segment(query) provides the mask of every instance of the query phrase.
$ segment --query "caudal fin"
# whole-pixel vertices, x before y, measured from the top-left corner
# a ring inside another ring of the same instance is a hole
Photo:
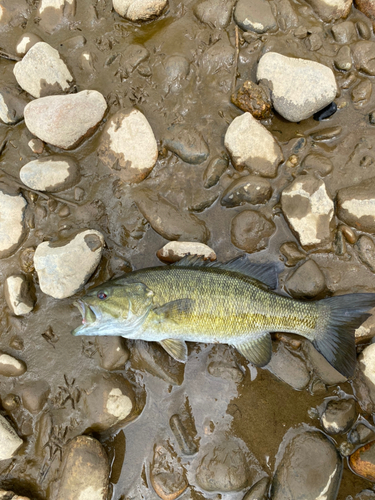
[[[369,293],[359,293],[332,297],[319,301],[319,307],[321,310],[322,324],[313,343],[314,346],[338,372],[348,378],[354,374],[356,364],[355,331],[370,315],[368,311],[375,306],[375,294]]]

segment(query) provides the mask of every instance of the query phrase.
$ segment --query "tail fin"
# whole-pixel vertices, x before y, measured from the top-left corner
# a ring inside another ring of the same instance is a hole
[[[314,347],[318,350],[333,367],[344,376],[348,378],[354,374],[356,363],[356,357],[355,338],[354,331],[371,315],[367,312],[375,306],[375,294],[369,293],[359,293],[332,297],[319,301],[318,305],[321,309],[322,319],[322,325],[313,342]]]

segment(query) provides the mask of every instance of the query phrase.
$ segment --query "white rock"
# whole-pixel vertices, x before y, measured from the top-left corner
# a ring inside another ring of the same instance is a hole
[[[225,137],[225,145],[231,156],[233,164],[237,170],[242,170],[247,167],[251,172],[267,177],[275,177],[278,165],[283,161],[283,155],[280,147],[270,132],[249,113],[245,113],[234,119],[228,128]]]
[[[163,246],[157,253],[158,258],[163,261],[170,262],[176,262],[180,260],[187,255],[196,255],[203,256],[207,260],[216,260],[216,253],[208,246],[202,243],[194,242],[172,241]]]
[[[70,296],[78,291],[91,275],[99,263],[101,256],[104,243],[104,238],[100,232],[93,230],[87,230],[78,234],[68,243],[62,246],[57,247],[50,244],[50,242],[44,242],[38,245],[35,252],[34,259],[34,264],[38,275],[40,287],[43,292],[56,298],[62,299]]]
[[[28,314],[32,310],[34,306],[34,302],[30,295],[30,290],[29,285],[27,281],[24,276],[18,275],[14,275],[9,277],[5,280],[4,287],[4,295],[7,303],[12,313],[18,316]]]
[[[289,121],[296,122],[306,119],[332,102],[336,95],[337,87],[334,75],[331,69],[317,62],[298,58],[290,58],[274,52],[268,52],[262,56],[259,62],[257,72],[257,80],[262,81],[270,88],[273,105],[277,112]]]
[[[8,257],[10,255],[18,248],[25,236],[24,213],[27,203],[25,199],[20,195],[9,195],[0,190],[0,258]]]
[[[318,246],[327,246],[332,240],[332,224],[334,212],[334,204],[327,192],[325,184],[322,180],[318,179],[311,175],[298,176],[293,183],[281,193],[281,205],[285,216],[292,229],[296,232],[302,246],[306,249]]]
[[[24,56],[32,46],[39,42],[43,41],[39,36],[33,33],[24,33],[18,40],[16,44],[16,51],[17,55],[22,56]]]
[[[63,149],[71,149],[77,146],[83,138],[91,133],[102,119],[106,110],[107,106],[106,102],[102,94],[94,90],[86,90],[75,94],[55,96],[49,96],[38,99],[31,102],[25,107],[24,113],[26,125],[30,132],[42,140],[53,145]]]
[[[58,192],[69,188],[73,186],[79,181],[80,177],[77,163],[72,158],[58,155],[54,155],[49,157],[46,157],[31,161],[22,167],[20,171],[20,178],[24,184],[34,190],[52,192]]]
[[[45,42],[38,42],[29,49],[27,53],[21,61],[15,64],[13,71],[18,84],[26,91],[34,97],[38,98],[50,95],[60,94],[69,89],[71,83],[73,78],[66,65],[60,57],[58,51]]]
[[[58,26],[62,24],[64,20],[72,20],[76,10],[76,0],[41,0],[39,4],[38,12],[38,16],[40,20],[39,26],[43,29],[48,33],[52,33]]]
[[[124,420],[131,413],[133,406],[131,399],[126,395],[122,393],[121,389],[117,388],[113,388],[110,392],[107,399],[106,408],[107,412],[115,417],[119,421]]]
[[[0,353],[0,375],[8,377],[17,377],[22,375],[26,372],[27,368],[24,362],[4,353]]]
[[[11,491],[7,490],[4,490],[0,489],[0,500],[30,500],[29,497],[21,496],[16,495],[16,494]]]
[[[324,22],[330,22],[342,18],[346,18],[349,14],[351,9],[352,1],[350,0],[306,0],[311,5],[313,9]]]
[[[163,9],[164,9],[168,2],[167,0],[112,0],[114,10],[120,15],[132,21],[145,21],[151,19],[160,15]]]
[[[0,89],[0,120],[6,124],[14,124],[18,122],[23,119],[24,113],[24,109],[29,101],[24,93],[19,91],[18,92],[16,88],[7,87]]]
[[[359,358],[360,365],[359,363],[360,368],[366,379],[366,381],[373,385],[375,389],[375,344],[371,344],[365,348],[362,352]]]
[[[120,111],[110,118],[103,132],[98,153],[101,160],[110,168],[115,168],[116,173],[120,178],[126,182],[133,183],[142,181],[150,172],[155,165],[158,155],[157,143],[151,127],[146,118],[140,111],[134,109],[130,111]]]
[[[20,447],[23,443],[22,439],[18,436],[14,430],[5,418],[0,414],[0,460],[6,460],[12,457],[15,453]]]

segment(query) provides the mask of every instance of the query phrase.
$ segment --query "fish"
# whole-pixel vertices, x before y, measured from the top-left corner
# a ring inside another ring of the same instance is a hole
[[[370,316],[369,310],[375,306],[375,293],[359,293],[334,296],[314,301],[297,300],[276,292],[278,278],[275,265],[252,263],[245,254],[225,263],[207,261],[198,256],[189,255],[174,264],[136,270],[98,286],[73,303],[82,314],[82,324],[71,333],[75,336],[89,335],[121,336],[125,338],[157,342],[177,361],[186,363],[188,354],[186,342],[216,343],[229,344],[235,348],[251,363],[259,367],[267,366],[272,356],[272,345],[271,332],[283,332],[297,334],[309,340],[313,345],[337,371],[347,378],[353,376],[356,364],[355,330]]]

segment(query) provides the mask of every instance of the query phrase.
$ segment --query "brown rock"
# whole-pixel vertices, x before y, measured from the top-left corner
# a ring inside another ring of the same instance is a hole
[[[367,104],[371,96],[372,92],[372,83],[367,79],[360,82],[352,89],[351,94],[352,100],[355,104],[360,105],[361,105]]]
[[[154,489],[158,496],[164,500],[174,500],[184,492],[188,486],[185,470],[179,462],[170,446],[166,444],[159,444],[154,446],[154,455],[150,473],[151,475],[151,482]]]
[[[308,260],[300,266],[288,277],[285,285],[288,292],[295,298],[311,298],[316,296],[323,292],[326,286],[325,281],[325,277],[314,260]]]
[[[369,18],[374,21],[375,21],[375,0],[354,0],[354,4],[356,8],[362,12]]]
[[[298,248],[298,245],[294,242],[285,242],[280,248],[280,253],[287,259],[285,263],[286,266],[291,267],[296,265],[297,263],[305,258],[306,254]]]
[[[271,101],[267,91],[261,86],[251,81],[245,81],[242,85],[231,97],[232,102],[238,107],[245,112],[250,112],[256,119],[265,119],[271,117],[272,110]]]
[[[15,359],[15,358],[9,355],[4,353],[0,353],[0,375],[8,377],[15,377],[23,375],[27,369],[26,365],[23,361]]]
[[[272,187],[268,180],[254,175],[247,175],[233,181],[224,192],[221,199],[221,205],[228,207],[233,207],[242,205],[245,203],[249,203],[254,205],[266,203],[271,197],[272,193]]]
[[[39,413],[42,409],[47,400],[50,390],[49,384],[45,381],[41,380],[32,382],[22,388],[22,399],[23,405],[29,412],[34,414]]]
[[[108,480],[110,471],[108,458],[102,445],[94,438],[87,436],[78,436],[69,442],[64,450],[61,479],[56,500],[77,500],[78,498],[85,499],[106,500],[108,493]]]
[[[105,369],[110,371],[115,370],[120,370],[124,369],[125,364],[129,357],[129,352],[125,346],[124,341],[121,337],[115,336],[97,336],[96,339],[96,343],[100,357],[100,366]]]
[[[209,163],[206,169],[203,177],[204,183],[204,188],[208,189],[216,185],[219,181],[221,177],[228,167],[229,160],[226,156],[222,157],[218,156],[212,159]]]
[[[274,223],[266,219],[264,216],[257,212],[250,210],[245,210],[233,218],[231,228],[231,235],[232,243],[237,247],[250,253],[262,250],[267,247],[269,239],[274,233],[276,229]]]
[[[375,43],[372,41],[362,40],[355,44],[352,49],[354,62],[356,69],[362,71],[367,74],[373,76],[375,75],[375,59],[374,55],[375,51]]]
[[[356,450],[350,457],[349,462],[350,466],[355,473],[371,481],[375,481],[375,441],[373,441]]]

